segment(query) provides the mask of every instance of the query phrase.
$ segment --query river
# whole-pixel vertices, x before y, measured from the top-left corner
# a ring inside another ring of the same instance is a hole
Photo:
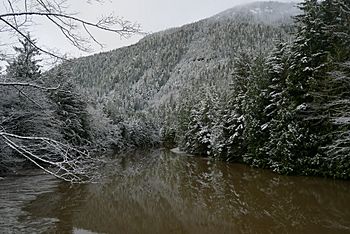
[[[155,150],[148,152],[131,153],[117,156],[101,169],[103,176],[100,183],[83,185],[71,185],[39,172],[33,175],[2,178],[0,182],[0,233],[74,233],[78,234],[105,233],[211,233],[217,234],[229,233],[350,233],[350,181],[333,180],[321,178],[281,176],[266,170],[254,169],[244,165],[219,162],[211,162],[206,159],[175,154],[165,150]]]

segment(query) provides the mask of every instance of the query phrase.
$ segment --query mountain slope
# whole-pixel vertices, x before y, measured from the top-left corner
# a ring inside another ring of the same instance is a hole
[[[175,103],[178,96],[184,89],[195,89],[208,84],[225,87],[229,84],[233,66],[236,55],[245,52],[260,54],[271,49],[275,40],[289,40],[291,28],[289,25],[292,21],[290,16],[295,15],[297,11],[293,4],[273,2],[263,2],[236,7],[210,18],[178,28],[168,30],[147,36],[137,44],[108,52],[77,59],[62,66],[71,72],[71,76],[80,84],[84,92],[90,96],[92,100],[102,103],[111,117],[116,118],[132,115],[136,112],[152,109],[158,109],[162,106]]]

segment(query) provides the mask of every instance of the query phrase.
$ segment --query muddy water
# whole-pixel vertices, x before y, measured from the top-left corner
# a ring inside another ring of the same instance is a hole
[[[227,164],[219,162],[211,163],[203,159],[176,155],[167,151],[157,150],[152,152],[136,153],[118,156],[102,169],[104,177],[100,184],[80,185],[70,185],[43,174],[20,177],[11,177],[0,180],[0,233],[204,233],[346,233],[350,233],[350,181],[336,181],[319,178],[293,177],[279,176],[268,171],[253,169],[243,165]]]

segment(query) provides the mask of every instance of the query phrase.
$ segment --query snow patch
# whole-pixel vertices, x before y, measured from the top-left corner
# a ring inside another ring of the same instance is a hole
[[[181,150],[177,147],[178,148],[174,148],[170,150],[171,152],[176,154],[181,155],[192,156],[192,155],[185,152]]]

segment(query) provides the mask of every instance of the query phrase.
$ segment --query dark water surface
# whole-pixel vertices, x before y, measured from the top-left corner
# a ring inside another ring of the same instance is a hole
[[[177,155],[167,151],[157,150],[156,151],[118,156],[103,169],[104,178],[100,184],[80,185],[70,185],[43,174],[21,177],[11,177],[0,180],[0,233],[151,233],[212,233],[216,234],[229,233],[350,233],[350,182],[316,178],[278,176],[268,171],[253,169],[243,165],[227,164],[220,162],[211,163],[203,159]]]

